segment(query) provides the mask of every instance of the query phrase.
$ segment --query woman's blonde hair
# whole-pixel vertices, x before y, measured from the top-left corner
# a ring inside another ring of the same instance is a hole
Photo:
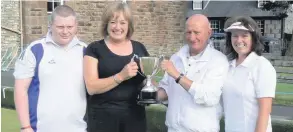
[[[128,31],[126,36],[129,40],[133,34],[134,30],[133,19],[130,8],[128,6],[126,3],[116,2],[112,3],[110,3],[109,6],[106,7],[102,17],[102,31],[101,31],[103,36],[106,37],[109,35],[107,29],[109,21],[114,17],[116,13],[122,13],[127,21],[128,21]]]

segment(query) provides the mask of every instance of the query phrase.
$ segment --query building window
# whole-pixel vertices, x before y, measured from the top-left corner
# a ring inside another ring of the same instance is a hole
[[[273,2],[275,2],[275,0],[258,0],[258,8],[262,8],[263,6],[264,5],[270,1]]]
[[[48,13],[52,13],[54,9],[55,8],[60,5],[63,5],[63,0],[48,0],[47,5],[47,11]]]
[[[193,10],[202,10],[203,4],[203,0],[193,0]]]
[[[265,27],[264,20],[256,20],[257,23],[259,28],[260,28],[261,34],[264,35],[264,30],[265,29],[264,25]]]
[[[219,33],[220,31],[220,21],[218,20],[211,20],[210,22],[212,30],[213,30],[213,33]]]
[[[65,0],[48,0],[47,5],[47,10],[48,18],[49,22],[51,19],[51,15],[55,8],[60,5],[63,5],[64,1]]]

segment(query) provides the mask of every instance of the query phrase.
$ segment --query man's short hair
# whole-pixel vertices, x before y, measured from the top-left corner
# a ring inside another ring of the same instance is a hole
[[[51,20],[51,22],[55,22],[54,21],[56,17],[57,16],[66,17],[70,16],[74,16],[76,19],[76,14],[74,10],[70,7],[66,5],[60,5],[56,7],[52,13]]]

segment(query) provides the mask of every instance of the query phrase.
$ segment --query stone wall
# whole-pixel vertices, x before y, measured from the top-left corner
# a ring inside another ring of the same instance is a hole
[[[186,2],[178,1],[126,1],[133,10],[135,31],[132,39],[139,41],[145,44],[148,50],[152,54],[159,54],[170,55],[176,52],[183,44],[184,38],[184,34]],[[114,1],[86,1],[72,0],[70,1],[65,1],[65,4],[71,6],[76,11],[79,20],[78,35],[79,38],[87,43],[97,40],[102,39],[100,31],[101,27],[101,17],[105,7],[107,4],[111,4]],[[22,1],[23,38],[24,46],[45,35],[48,30],[47,1]],[[2,19],[2,24],[17,31],[20,31],[19,1],[1,1],[2,11],[1,10]],[[6,30],[2,28],[2,51],[5,50],[8,45],[15,44],[20,45],[20,35]]]
[[[185,12],[186,2],[177,1],[127,1],[132,10],[134,17],[134,23],[135,31],[132,39],[139,41],[145,44],[148,50],[152,54],[159,54],[170,55],[174,53],[182,46],[183,40],[185,21]],[[73,0],[69,1],[66,1],[65,4],[71,6],[77,12],[79,21],[79,31],[78,35],[81,39],[87,43],[97,40],[102,39],[101,32],[100,34],[101,26],[101,16],[104,10],[104,8],[107,4],[111,4],[112,1],[86,1]]]
[[[275,68],[275,69],[277,73],[277,78],[279,83],[289,83],[293,84],[293,57],[289,56],[280,56],[269,53],[264,53],[263,56],[268,59]]]
[[[102,1],[90,1],[92,2],[76,0],[72,0],[70,1],[66,1],[65,4],[70,6],[71,7],[76,11],[78,19],[78,37],[82,40],[86,42],[87,44],[96,40],[98,40],[102,38],[102,36],[100,32],[101,26],[100,28],[101,21],[102,11],[106,5],[106,2]]]
[[[292,42],[287,42],[288,46],[288,50],[286,51],[286,55],[291,56],[292,58],[293,54],[293,23],[292,25],[293,21],[293,5],[292,7],[291,12],[288,13],[288,17],[285,19],[285,28],[284,32],[290,34],[292,34],[291,41]]]
[[[16,32],[19,31],[20,31],[20,14],[19,1],[1,1],[1,52],[2,57],[7,50],[8,46],[9,47],[15,46],[20,44],[20,34]]]
[[[47,2],[45,1],[22,1],[22,17],[20,17],[20,2],[18,1],[1,1],[1,9],[2,7],[1,14],[1,23],[2,21],[1,27],[2,31],[1,36],[2,43],[1,44],[2,51],[8,49],[6,48],[13,45],[13,44],[21,46],[20,45],[20,35],[21,33],[25,36],[23,36],[24,40],[24,46],[25,46],[33,41],[46,34],[48,25],[47,8]],[[20,31],[20,19],[22,19],[23,23],[23,32]],[[14,30],[12,31],[8,30],[6,29],[9,29]],[[18,31],[16,32],[12,32],[14,31]]]
[[[164,2],[157,1],[155,2],[135,2],[136,8],[134,8],[135,26],[136,32],[133,38],[141,41],[146,44],[146,46],[150,53],[156,54],[160,54],[169,55],[175,53],[183,45],[184,37],[185,20],[185,16],[186,2],[178,2],[172,1],[168,2],[164,1]]]
[[[285,18],[285,26],[284,29],[285,27],[284,31],[285,33],[292,34],[293,26],[292,22],[293,24],[293,10],[292,8],[292,12],[288,12],[288,16],[289,17]]]
[[[281,37],[281,27],[282,23],[281,20],[265,20],[265,23],[264,36],[266,36],[280,39]]]
[[[35,40],[41,37],[42,36],[46,35],[48,28],[48,23],[47,6],[47,2],[45,1],[23,1],[23,22],[24,44],[25,46]]]

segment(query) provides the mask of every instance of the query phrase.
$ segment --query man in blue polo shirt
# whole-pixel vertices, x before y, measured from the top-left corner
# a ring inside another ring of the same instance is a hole
[[[73,9],[65,5],[57,6],[52,14],[51,28],[45,37],[31,43],[20,56],[15,65],[15,69],[14,73],[15,79],[15,104],[21,126],[21,132],[86,132],[86,123],[83,119],[86,112],[86,91],[83,76],[83,51],[86,46],[83,42],[79,41],[76,36],[77,30],[77,24],[76,15]]]

